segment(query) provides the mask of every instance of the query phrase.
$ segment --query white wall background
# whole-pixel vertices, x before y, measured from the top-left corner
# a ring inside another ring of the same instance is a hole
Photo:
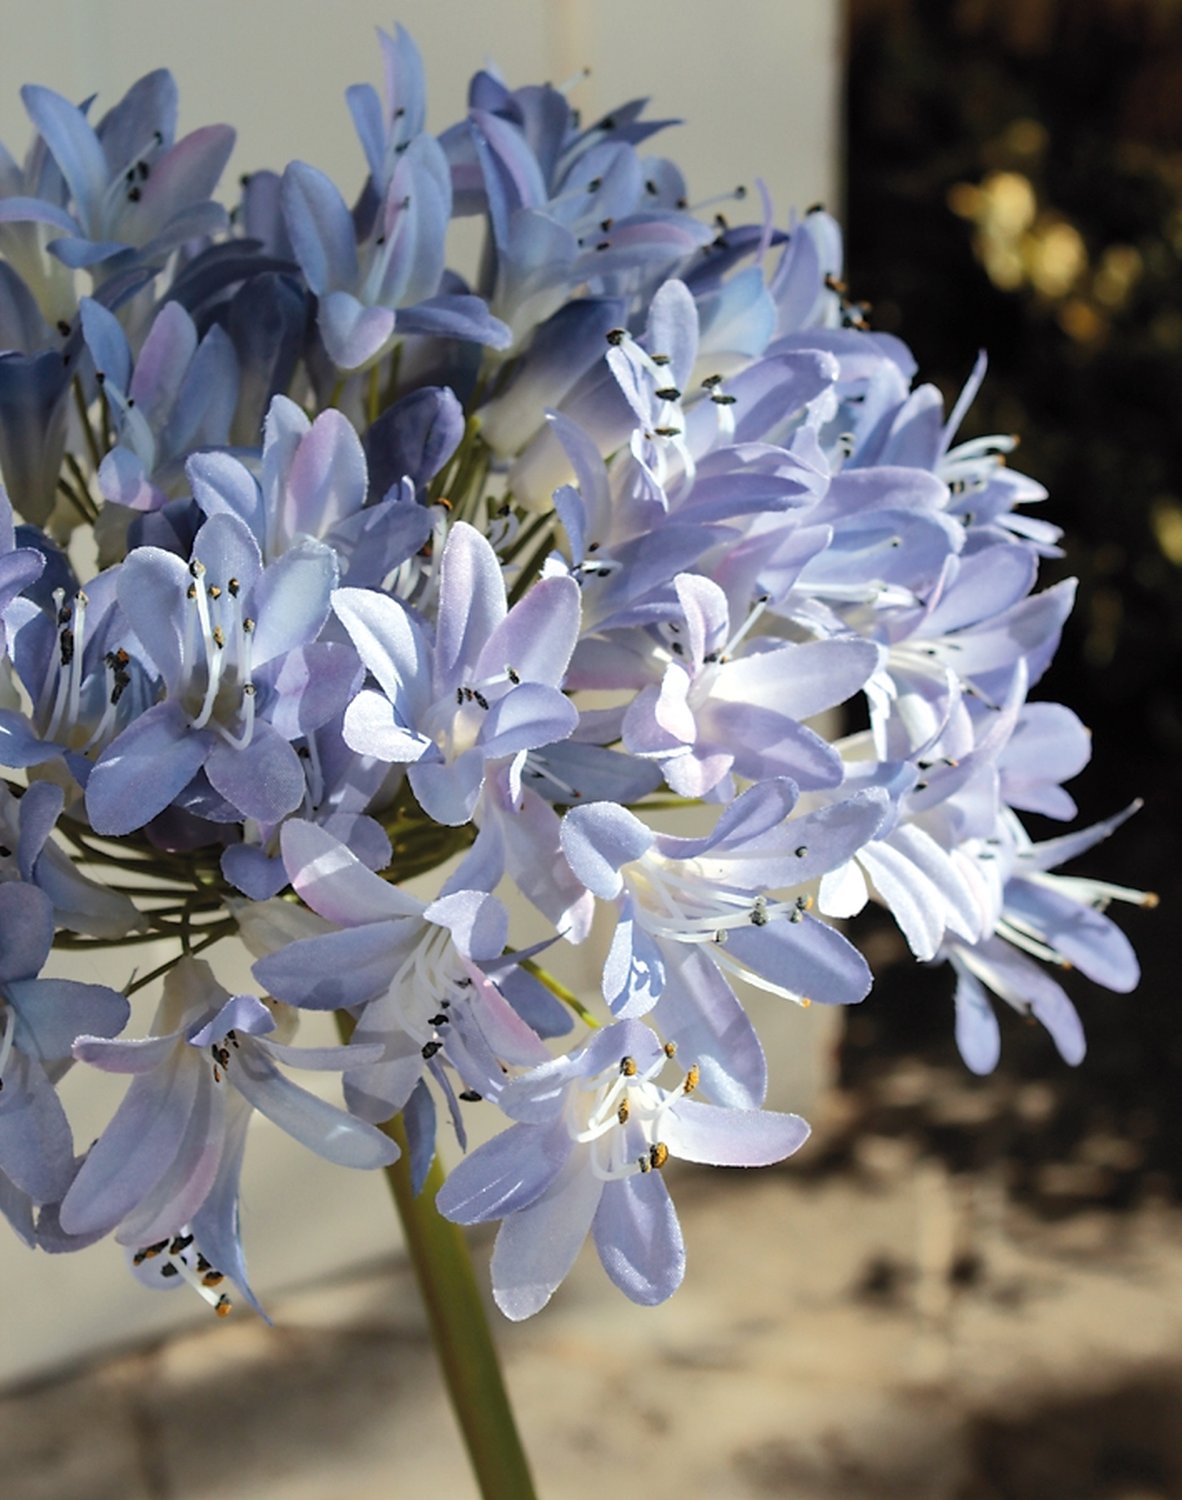
[[[429,128],[440,130],[462,115],[469,74],[493,61],[511,84],[566,80],[591,67],[572,95],[588,119],[638,95],[652,98],[651,115],[687,121],[655,144],[682,164],[696,199],[763,177],[784,223],[790,209],[833,199],[837,190],[839,6],[834,0],[626,0],[402,0],[396,14],[424,51],[430,90]],[[350,82],[381,82],[374,26],[392,27],[396,13],[369,0],[0,0],[0,140],[19,159],[30,133],[18,95],[22,82],[44,83],[79,101],[96,92],[100,111],[146,70],[171,66],[182,90],[181,130],[225,120],[240,132],[230,176],[303,158],[333,175],[349,199],[365,171],[342,95]],[[263,1121],[249,1151],[242,1211],[248,1255],[260,1294],[380,1256],[393,1239],[393,1217],[381,1179],[327,1167]],[[54,1367],[78,1353],[160,1332],[207,1314],[195,1296],[152,1296],[124,1273],[121,1252],[109,1242],[64,1260],[30,1254],[0,1227],[0,1382]],[[757,1006],[757,1025],[776,1025],[777,1104],[800,1108],[824,1018],[776,1004]],[[80,1146],[97,1134],[112,1105],[100,1079],[76,1069],[64,1086]],[[219,955],[216,964],[223,984],[249,987],[244,965],[236,979]],[[145,968],[157,962],[140,949],[135,961]],[[117,985],[126,978],[125,966],[109,975]]]

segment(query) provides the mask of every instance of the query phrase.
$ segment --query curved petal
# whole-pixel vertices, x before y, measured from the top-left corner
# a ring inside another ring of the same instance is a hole
[[[611,1281],[634,1302],[651,1307],[665,1301],[680,1285],[685,1271],[685,1248],[675,1209],[660,1173],[654,1171],[606,1183],[591,1227],[600,1260]]]
[[[604,1184],[589,1171],[582,1150],[570,1153],[564,1170],[542,1196],[504,1221],[497,1237],[490,1265],[494,1299],[505,1317],[519,1322],[543,1308],[573,1265],[594,1219]]]
[[[709,1165],[749,1167],[766,1166],[783,1160],[797,1150],[811,1134],[809,1124],[800,1116],[757,1109],[732,1109],[715,1106],[687,1097],[674,1101],[661,1125],[662,1136],[675,1158]]]
[[[256,721],[250,744],[240,748],[221,741],[215,743],[205,763],[206,773],[213,788],[244,816],[266,824],[275,824],[298,807],[304,799],[306,784],[302,764],[291,744],[268,724]]]
[[[350,1115],[346,1111],[298,1087],[281,1074],[262,1050],[244,1038],[225,1076],[257,1110],[292,1137],[327,1160],[338,1165],[366,1169],[389,1165],[400,1155],[397,1145],[373,1126]]]
[[[436,1208],[446,1218],[456,1223],[469,1224],[500,1219],[524,1209],[546,1192],[570,1156],[572,1142],[562,1120],[547,1126],[516,1123],[461,1160],[451,1171],[436,1197]]]
[[[90,774],[86,789],[87,816],[95,833],[118,836],[137,830],[166,809],[188,784],[204,764],[212,749],[212,736],[206,731],[194,731],[178,702],[168,701],[155,705],[129,725],[104,752]]]

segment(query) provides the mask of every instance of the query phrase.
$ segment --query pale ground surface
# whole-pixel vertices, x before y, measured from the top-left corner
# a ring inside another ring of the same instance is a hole
[[[589,1254],[544,1315],[521,1327],[498,1325],[512,1389],[545,1500],[605,1495],[801,1500],[1173,1500],[1182,1494],[1182,1214],[1152,1205],[1122,1216],[1089,1209],[1052,1224],[1004,1204],[1001,1193],[948,1175],[901,1140],[868,1135],[846,1171],[811,1181],[792,1167],[755,1174],[681,1170],[674,1185],[691,1253],[687,1283],[667,1307],[639,1311],[614,1292]],[[276,1304],[274,1331],[244,1314],[96,1364],[85,1373],[0,1392],[0,1497],[9,1500],[466,1500],[475,1495],[438,1383],[409,1271],[390,1263],[336,1284],[298,1290]]]

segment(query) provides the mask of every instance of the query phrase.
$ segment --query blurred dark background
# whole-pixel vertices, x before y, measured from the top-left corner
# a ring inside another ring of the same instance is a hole
[[[871,301],[873,326],[905,337],[927,378],[953,400],[981,347],[989,351],[989,376],[961,434],[1016,431],[1023,440],[1013,462],[1052,493],[1038,512],[1066,527],[1066,559],[1044,565],[1044,583],[1072,574],[1082,586],[1056,662],[1033,696],[1069,703],[1096,734],[1093,764],[1070,787],[1088,823],[1144,797],[1145,809],[1079,864],[1079,871],[1161,894],[1158,910],[1111,909],[1141,954],[1144,982],[1133,996],[1111,995],[1074,974],[1066,982],[1088,1029],[1090,1054],[1078,1071],[1064,1067],[1042,1030],[1003,1016],[1003,1063],[991,1080],[973,1080],[958,1063],[952,1041],[951,972],[909,964],[888,920],[871,916],[861,935],[880,977],[873,997],[850,1021],[841,1077],[857,1101],[857,1128],[916,1135],[955,1169],[1003,1164],[1012,1192],[1048,1214],[1099,1203],[1118,1209],[1182,1196],[1182,1019],[1177,978],[1182,722],[1182,7],[1164,0],[848,0],[847,276],[853,296]],[[1062,830],[1027,819],[1036,838]]]

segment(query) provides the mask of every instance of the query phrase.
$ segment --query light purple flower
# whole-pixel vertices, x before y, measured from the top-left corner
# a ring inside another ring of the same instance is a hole
[[[782,1160],[804,1143],[810,1128],[799,1116],[713,1106],[693,1098],[698,1072],[692,1062],[672,1088],[658,1082],[671,1054],[650,1028],[637,1021],[620,1021],[597,1033],[587,1045],[567,1056],[540,1065],[505,1084],[499,1105],[517,1124],[458,1163],[436,1197],[442,1215],[464,1225],[502,1219],[490,1267],[495,1301],[505,1315],[517,1322],[542,1309],[569,1271],[589,1231],[608,1277],[633,1301],[650,1306],[668,1299],[683,1279],[685,1256],[680,1227],[660,1170],[671,1157],[710,1165],[761,1166]]]
[[[289,1081],[279,1066],[336,1072],[374,1054],[376,1048],[299,1048],[288,1045],[295,1030],[295,1012],[246,994],[232,996],[219,985],[204,961],[185,959],[166,978],[164,996],[148,1038],[113,1040],[81,1034],[73,1045],[73,1056],[105,1071],[132,1075],[131,1086],[108,1126],[90,1151],[61,1205],[60,1224],[66,1234],[89,1235],[116,1230],[120,1244],[146,1248],[200,1222],[201,1211],[213,1196],[227,1216],[220,1233],[200,1235],[201,1244],[222,1270],[240,1280],[240,1246],[235,1252],[237,1182],[247,1121],[256,1109],[298,1141],[337,1165],[366,1169],[387,1165],[398,1157],[397,1145],[370,1125]]]
[[[489,543],[474,528],[459,522],[451,528],[441,560],[437,625],[433,643],[408,610],[391,597],[366,590],[340,589],[333,596],[333,607],[379,687],[365,689],[352,700],[344,720],[344,739],[354,750],[382,761],[406,764],[412,788],[423,809],[438,822],[455,826],[471,819],[489,763],[511,758],[520,767],[527,751],[567,737],[577,724],[577,712],[560,690],[580,624],[578,589],[569,578],[548,578],[534,585],[511,610],[507,606],[501,564]]]
[[[303,538],[267,568],[246,525],[232,514],[217,514],[197,534],[190,563],[157,547],[137,547],[119,568],[119,605],[163,682],[166,697],[131,722],[102,754],[87,780],[87,811],[93,829],[111,836],[130,832],[162,813],[202,771],[214,793],[212,811],[227,805],[241,816],[272,824],[301,804],[306,790],[304,770],[290,741],[340,712],[352,683],[351,655],[344,646],[317,642],[337,577],[336,555],[322,543]]]

